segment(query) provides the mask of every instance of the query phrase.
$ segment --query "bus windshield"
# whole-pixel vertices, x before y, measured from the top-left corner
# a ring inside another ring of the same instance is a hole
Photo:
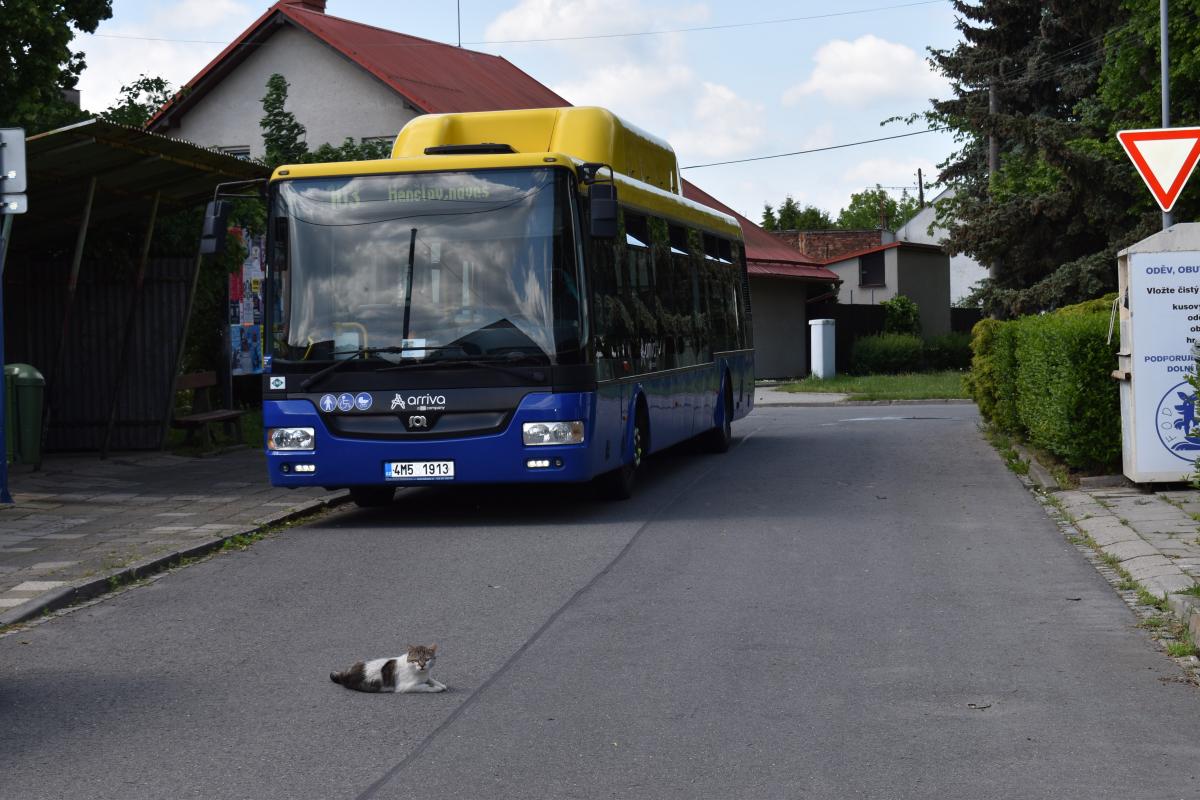
[[[394,360],[490,359],[544,363],[576,363],[582,359],[580,265],[568,173],[562,170],[538,168],[300,179],[280,183],[271,215],[278,246],[286,242],[287,270],[273,268],[275,317],[271,321],[273,358],[286,361],[323,361],[368,356]]]

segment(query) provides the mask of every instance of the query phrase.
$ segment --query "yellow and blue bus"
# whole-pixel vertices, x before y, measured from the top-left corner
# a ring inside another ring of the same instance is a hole
[[[264,423],[270,480],[277,486],[347,487],[360,506],[390,503],[397,485],[595,482],[611,497],[628,497],[645,455],[698,436],[715,452],[729,448],[732,422],[750,412],[753,402],[753,356],[749,297],[741,230],[734,219],[682,197],[676,157],[668,145],[596,107],[420,116],[399,132],[390,160],[280,166],[268,185]]]

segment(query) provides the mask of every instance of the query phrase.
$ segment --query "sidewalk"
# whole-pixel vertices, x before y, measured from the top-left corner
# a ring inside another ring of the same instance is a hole
[[[220,546],[224,540],[344,500],[346,493],[319,489],[291,491],[270,486],[261,450],[242,448],[211,457],[196,458],[157,453],[125,453],[102,460],[95,454],[47,457],[40,472],[24,467],[10,467],[10,488],[15,504],[0,506],[0,626],[19,622],[107,591],[112,584],[146,575],[180,558],[199,555]]]

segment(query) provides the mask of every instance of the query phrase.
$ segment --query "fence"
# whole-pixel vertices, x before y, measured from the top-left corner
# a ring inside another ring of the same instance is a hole
[[[11,261],[4,280],[6,362],[30,363],[47,378],[48,429],[44,448],[59,451],[85,451],[159,448],[162,444],[173,385],[173,374],[184,328],[195,259],[150,259],[140,297],[135,297],[134,281],[130,274],[115,274],[107,262],[83,262],[64,334],[63,321],[67,311],[69,266],[66,262],[40,263],[25,259]],[[134,320],[123,353],[120,347],[132,308]]]

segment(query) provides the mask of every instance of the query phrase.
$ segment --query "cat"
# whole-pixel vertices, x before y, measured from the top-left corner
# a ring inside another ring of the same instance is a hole
[[[427,646],[409,644],[407,657],[383,658],[356,663],[343,672],[330,672],[330,680],[346,688],[366,692],[441,692],[447,689],[446,685],[431,678],[429,673],[436,658],[437,644]]]

